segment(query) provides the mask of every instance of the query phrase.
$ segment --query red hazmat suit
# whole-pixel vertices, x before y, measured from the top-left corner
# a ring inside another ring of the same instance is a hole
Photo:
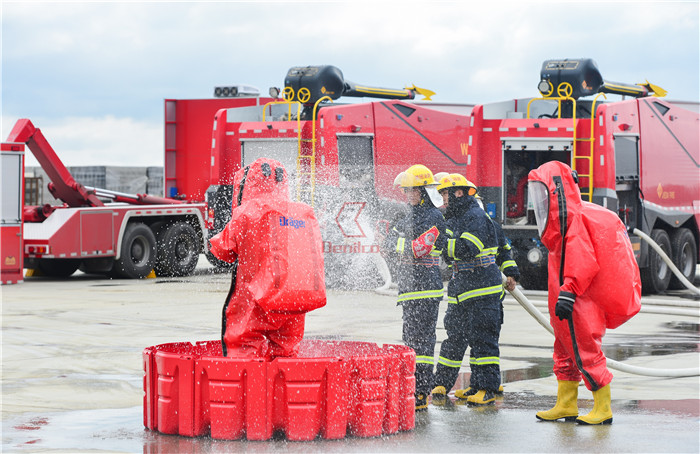
[[[583,201],[570,167],[560,162],[553,161],[545,164],[529,173],[530,199],[534,203],[542,241],[549,251],[548,303],[551,323],[555,333],[554,356],[554,371],[558,380],[579,381],[582,376],[588,389],[594,391],[610,383],[612,375],[606,366],[606,359],[601,349],[602,338],[607,328],[616,328],[633,316],[641,309],[641,284],[638,267],[625,226],[614,212],[595,204]],[[572,316],[576,348],[572,339],[569,321],[555,316],[555,307],[561,291],[575,294]],[[565,242],[562,241],[562,224],[565,232]]]
[[[210,240],[212,253],[221,260],[231,263],[237,261],[235,285],[227,298],[223,316],[223,339],[224,355],[231,357],[259,357],[270,359],[279,356],[294,356],[303,337],[305,313],[326,304],[323,254],[320,228],[312,208],[307,204],[290,201],[286,170],[278,161],[261,157],[234,178],[236,182],[231,220],[224,229]]]

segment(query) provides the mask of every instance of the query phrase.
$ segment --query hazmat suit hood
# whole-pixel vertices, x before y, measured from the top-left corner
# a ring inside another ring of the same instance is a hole
[[[243,202],[258,198],[289,200],[289,196],[288,179],[286,170],[280,162],[269,158],[259,158],[251,164],[240,170],[236,174],[234,178],[234,206],[239,205]]]
[[[528,178],[528,186],[529,198],[533,203],[539,231],[543,244],[550,250],[561,248],[562,234],[566,232],[573,219],[581,213],[582,203],[580,191],[575,174],[570,167],[560,161],[551,161],[530,172]]]

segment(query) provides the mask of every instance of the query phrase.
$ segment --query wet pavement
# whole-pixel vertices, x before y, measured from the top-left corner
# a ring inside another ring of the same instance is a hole
[[[268,441],[226,441],[165,435],[143,429],[141,351],[146,347],[167,342],[212,340],[219,337],[221,307],[229,287],[229,275],[211,274],[202,266],[194,277],[129,281],[79,275],[64,281],[29,277],[23,284],[0,287],[2,299],[2,452],[292,452],[700,452],[700,381],[699,377],[667,378],[640,376],[612,370],[613,425],[607,426],[579,426],[575,424],[537,422],[534,412],[552,407],[558,387],[551,371],[552,337],[509,296],[505,305],[505,320],[501,337],[501,365],[506,394],[491,407],[469,407],[453,401],[444,406],[431,405],[427,412],[417,413],[415,430],[384,437],[287,442],[282,435]],[[670,295],[643,298],[645,311],[604,337],[604,351],[612,359],[633,365],[657,369],[700,369],[699,339],[700,303],[681,291]],[[306,337],[401,344],[401,314],[394,297],[367,291],[331,290],[327,307],[307,315]],[[578,404],[582,413],[593,407],[591,394],[581,385]],[[539,307],[546,299],[545,292],[523,292]],[[468,381],[469,368],[465,365],[457,386]],[[690,316],[666,310],[684,305]],[[437,339],[445,338],[441,316]]]

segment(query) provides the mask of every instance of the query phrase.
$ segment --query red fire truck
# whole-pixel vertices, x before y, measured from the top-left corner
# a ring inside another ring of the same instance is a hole
[[[160,276],[179,276],[191,274],[195,268],[204,243],[206,205],[202,203],[188,203],[178,200],[139,194],[134,195],[86,187],[76,182],[60,160],[42,133],[28,119],[20,119],[15,125],[2,147],[4,158],[14,153],[21,157],[27,145],[51,179],[49,189],[56,198],[64,202],[63,206],[25,206],[21,216],[21,225],[15,235],[19,233],[19,258],[8,264],[3,260],[3,275],[9,275],[25,268],[38,269],[45,275],[63,277],[71,275],[79,268],[88,273],[96,273],[125,278],[144,278],[154,270]],[[23,191],[23,169],[19,169],[19,184],[6,185],[3,180],[3,191]],[[106,204],[103,199],[112,201]],[[3,231],[3,244],[6,239]]]
[[[543,96],[477,106],[472,111],[470,121],[470,153],[474,157],[467,169],[467,176],[477,182],[482,196],[488,201],[491,214],[502,222],[506,234],[514,244],[515,258],[523,273],[523,282],[526,287],[543,289],[546,282],[546,251],[539,241],[532,212],[527,208],[527,173],[548,160],[565,161],[577,171],[583,199],[616,211],[627,227],[637,256],[645,292],[656,293],[683,286],[659,255],[636,235],[630,233],[636,228],[657,242],[688,280],[693,282],[698,258],[700,207],[700,138],[697,104],[670,102],[660,98],[666,94],[663,90],[648,83],[634,85],[604,81],[592,59],[546,60],[541,68],[539,90]],[[605,102],[606,93],[624,95],[622,100]],[[591,100],[579,99],[593,95]]]
[[[546,284],[546,251],[539,241],[526,197],[527,172],[549,160],[562,160],[578,170],[583,197],[618,212],[631,231],[636,228],[651,235],[670,255],[686,277],[693,279],[698,256],[699,164],[697,112],[650,95],[662,91],[650,84],[636,85],[605,82],[592,59],[546,61],[541,72],[542,98],[519,99],[483,105],[433,105],[412,101],[419,89],[396,90],[362,86],[345,80],[340,69],[330,66],[295,67],[287,72],[283,100],[276,97],[262,107],[220,109],[214,117],[211,153],[188,158],[210,166],[209,178],[197,177],[199,195],[208,180],[207,198],[213,234],[225,226],[231,207],[233,173],[262,155],[280,160],[290,171],[297,197],[316,206],[324,228],[324,249],[328,263],[337,264],[340,274],[351,274],[351,255],[378,256],[372,231],[391,221],[403,203],[403,197],[392,185],[395,176],[411,164],[422,163],[436,172],[459,172],[478,184],[491,215],[502,223],[513,243],[526,288],[543,288]],[[678,285],[663,261],[636,236],[632,236],[647,292],[660,292]],[[378,97],[389,100],[338,105],[333,103],[342,96]],[[612,102],[602,99],[607,92],[633,97]],[[191,179],[173,182],[176,187],[193,183]],[[592,100],[578,100],[588,95],[598,95]]]

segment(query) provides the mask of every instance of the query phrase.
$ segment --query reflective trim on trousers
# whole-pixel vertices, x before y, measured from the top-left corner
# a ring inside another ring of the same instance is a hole
[[[416,355],[416,364],[428,364],[433,365],[434,363],[434,356]]]
[[[437,289],[435,290],[429,290],[403,293],[399,295],[398,302],[417,299],[421,299],[438,298],[443,299],[444,289]]]
[[[447,367],[456,368],[460,368],[461,366],[461,360],[459,361],[450,360],[450,359],[440,356],[439,356],[438,360],[438,364],[440,364]]]
[[[470,365],[484,365],[493,364],[500,365],[500,361],[499,357],[484,357],[478,358],[470,357]]]

